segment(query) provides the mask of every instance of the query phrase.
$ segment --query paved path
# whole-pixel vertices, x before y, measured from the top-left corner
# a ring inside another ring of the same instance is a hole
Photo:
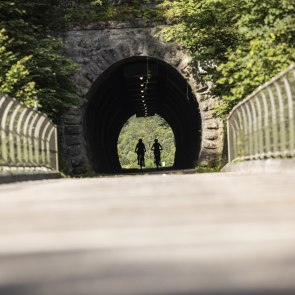
[[[0,295],[166,295],[295,295],[295,187],[294,174],[265,175],[201,174],[197,175],[162,175],[117,177],[90,179],[69,179],[20,183],[0,186]]]

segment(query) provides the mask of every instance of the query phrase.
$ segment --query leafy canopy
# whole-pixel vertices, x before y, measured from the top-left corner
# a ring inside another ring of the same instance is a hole
[[[241,1],[233,0],[178,0],[170,1],[166,0],[159,6],[171,25],[163,29],[162,33],[165,41],[177,41],[192,53],[194,65],[202,72],[202,81],[211,81],[214,85],[212,93],[221,99],[217,110],[221,114],[227,114],[235,104],[249,94],[256,88],[273,77],[295,60],[295,0],[270,0],[266,1],[256,0],[245,0]]]
[[[98,22],[117,21],[130,21],[132,22],[137,20],[144,21],[145,24],[157,23],[163,21],[163,16],[159,12],[159,10],[154,5],[159,1],[155,0],[112,0],[82,0],[78,1],[76,0],[73,4],[67,7],[65,11],[65,18],[68,22],[78,24],[86,24]]]
[[[63,23],[63,19],[59,6],[59,1],[55,0],[41,0],[21,1],[1,0],[0,6],[0,91],[10,95],[24,102],[29,106],[32,106],[36,96],[38,99],[39,107],[52,118],[57,119],[60,114],[66,109],[75,105],[78,100],[78,96],[76,93],[76,88],[72,80],[72,76],[78,67],[68,58],[63,55],[63,44],[61,39],[55,36],[57,31],[61,31]]]
[[[26,102],[24,103],[31,107],[34,102],[34,97],[37,93],[36,86],[35,82],[28,80],[29,72],[27,66],[28,61],[33,57],[31,56],[26,56],[22,58],[18,59],[16,55],[11,51],[8,50],[12,42],[7,35],[5,29],[1,29],[0,32],[0,92],[5,94],[9,94],[14,97],[21,101]]]

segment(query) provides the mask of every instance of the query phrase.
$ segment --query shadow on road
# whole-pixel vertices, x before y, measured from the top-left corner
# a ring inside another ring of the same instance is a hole
[[[125,175],[135,175],[154,174],[164,174],[162,173],[169,174],[178,174],[176,173],[185,174],[191,174],[196,172],[196,170],[194,169],[176,169],[172,167],[159,167],[159,169],[153,168],[144,168],[141,172],[141,170],[136,168],[132,169],[122,169],[122,170],[118,172],[118,174]]]
[[[0,287],[0,295],[38,295],[49,294],[48,289],[52,289],[55,293],[51,294],[58,295],[66,295],[70,294],[75,295],[120,295],[119,293],[100,293],[99,290],[94,291],[94,290],[89,291],[85,290],[81,290],[77,292],[73,292],[69,293],[68,291],[64,290],[64,292],[60,292],[53,286],[47,286],[46,291],[44,293],[41,286],[36,288],[32,286],[20,285],[15,285],[13,286],[6,286]],[[227,291],[226,290],[220,291],[198,291],[184,292],[178,293],[180,292],[158,293],[150,293],[148,290],[144,293],[140,293],[136,295],[293,295],[295,294],[295,290],[279,290],[275,291],[271,290],[258,290],[260,291],[255,290],[239,291],[240,290],[232,291],[233,290]],[[128,295],[123,290],[122,295]],[[132,295],[135,295],[133,292]]]

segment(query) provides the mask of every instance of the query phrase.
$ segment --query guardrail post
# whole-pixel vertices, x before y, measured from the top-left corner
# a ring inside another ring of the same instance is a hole
[[[286,150],[286,130],[285,121],[284,108],[284,104],[280,86],[279,85],[276,81],[274,84],[276,89],[279,106],[279,116],[280,142],[280,150],[281,152],[285,152]]]
[[[57,126],[55,126],[54,136],[55,142],[55,170],[57,170],[58,172],[59,168],[58,152],[58,139]]]
[[[275,102],[272,90],[269,88],[268,87],[269,96],[271,104],[272,120],[272,127],[271,131],[272,137],[272,154],[275,155],[278,151],[278,128],[277,124],[276,107]]]
[[[254,142],[254,133],[253,120],[252,118],[250,109],[248,103],[246,103],[245,106],[247,112],[249,125],[249,143],[250,157],[252,157],[253,156],[255,151]]]
[[[24,125],[24,129],[23,134],[24,134],[23,143],[24,148],[23,149],[23,156],[24,160],[27,165],[29,164],[29,126],[29,122],[32,116],[33,116],[33,112],[34,111],[30,110],[28,115],[25,121]]]
[[[24,142],[24,135],[25,137],[23,126],[24,128],[24,122],[26,113],[27,113],[30,111],[26,108],[24,108],[18,120],[17,127],[17,132],[16,130],[17,136],[17,162],[20,166],[21,165],[23,164],[23,160],[24,150],[23,152],[24,147],[22,143]]]
[[[45,118],[45,117],[40,114],[39,115],[39,119],[37,120],[36,127],[34,133],[34,157],[33,155],[34,160],[36,163],[40,163],[41,153],[41,146],[40,141],[41,143],[40,136],[40,132],[43,122],[44,124]]]
[[[232,151],[232,140],[231,127],[229,121],[227,123],[227,134],[228,150],[228,161],[231,162],[232,162],[233,158]]]
[[[257,109],[257,125],[258,129],[257,131],[258,143],[257,141],[258,149],[258,157],[264,157],[263,139],[263,118],[261,107],[261,102],[260,104],[259,97],[257,96],[255,96],[255,100]]]
[[[9,126],[9,139],[10,161],[13,163],[17,162],[16,161],[16,150],[15,152],[16,144],[16,135],[14,131],[15,130],[14,128],[15,120],[21,106],[20,104],[17,104],[11,116]]]
[[[286,90],[288,102],[288,116],[289,134],[289,150],[291,151],[291,155],[295,148],[295,140],[294,135],[295,131],[294,120],[294,103],[293,101],[291,88],[289,83],[286,77],[284,77],[284,82]],[[295,97],[295,92],[294,95]]]
[[[1,125],[2,133],[1,131],[2,145],[2,157],[4,161],[4,162],[9,163],[8,154],[9,156],[9,145],[8,147],[9,140],[9,136],[6,123],[7,118],[10,110],[13,105],[13,101],[11,100],[10,100],[7,105],[3,113],[3,115],[1,119]]]
[[[263,103],[264,115],[264,126],[263,126],[265,137],[265,144],[263,152],[265,156],[265,157],[269,157],[271,154],[271,143],[270,134],[269,119],[270,119],[268,106],[266,97],[263,90],[262,90],[261,95]]]
[[[249,136],[250,131],[249,129],[249,125],[246,112],[244,108],[241,108],[242,115],[244,124],[244,144],[245,152],[244,157],[246,158],[250,156]]]

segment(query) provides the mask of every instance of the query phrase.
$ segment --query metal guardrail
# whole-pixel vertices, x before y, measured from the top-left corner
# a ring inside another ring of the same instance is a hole
[[[27,107],[22,103],[5,95],[0,95],[0,173],[17,171],[18,172],[45,171],[58,171],[57,127],[43,114]]]
[[[295,108],[295,64],[292,64],[290,67],[259,88],[236,106],[231,112],[228,117],[227,125],[229,162],[234,162],[248,160],[282,157],[295,157],[295,122],[294,118]]]

